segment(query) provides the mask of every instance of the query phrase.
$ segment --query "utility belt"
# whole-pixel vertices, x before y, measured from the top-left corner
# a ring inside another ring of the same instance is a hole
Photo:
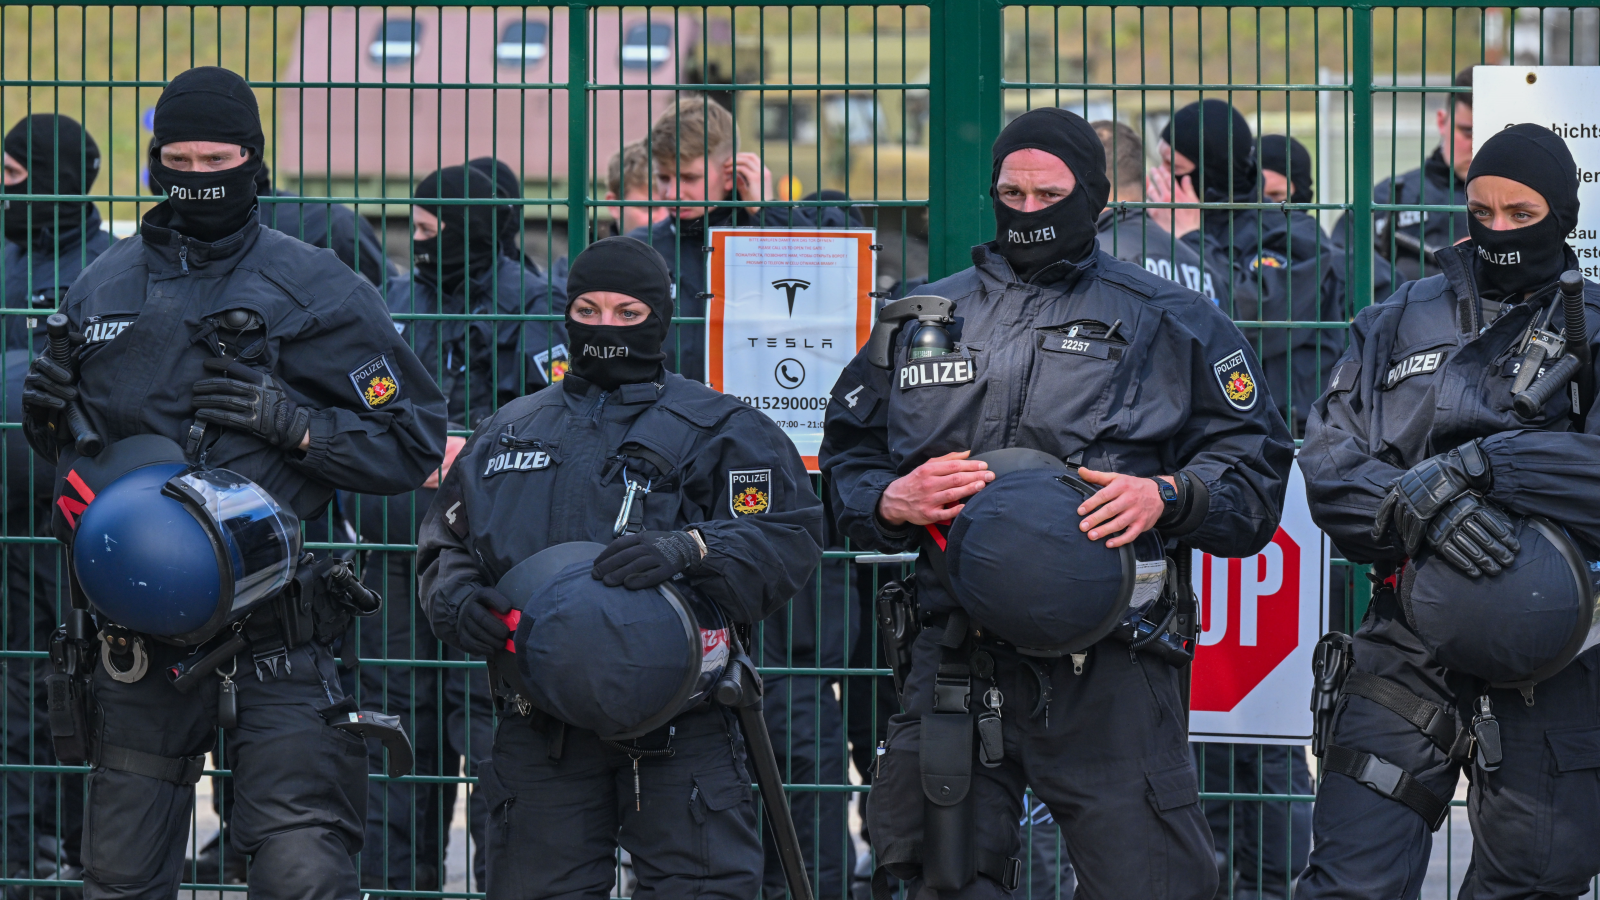
[[[359,582],[349,561],[330,557],[319,562],[307,554],[290,584],[219,634],[193,647],[190,655],[164,668],[164,675],[179,693],[190,693],[206,678],[217,674],[222,680],[218,697],[218,725],[228,730],[238,726],[237,691],[238,655],[249,651],[258,681],[293,672],[289,653],[314,641],[328,644],[345,633],[354,617],[372,615],[381,608],[382,599]],[[51,638],[50,655],[55,671],[46,678],[50,730],[55,753],[62,762],[116,769],[180,784],[196,784],[203,769],[204,756],[168,758],[107,744],[95,738],[92,717],[92,669],[98,662],[115,682],[138,683],[150,673],[148,641],[171,642],[134,632],[101,616],[98,629],[85,599],[72,578],[73,607]],[[329,725],[382,739],[391,749],[391,770],[403,759],[409,772],[410,748],[397,717],[357,710],[351,702],[349,710],[339,709]]]
[[[1334,631],[1321,637],[1313,653],[1313,689],[1310,706],[1313,716],[1312,754],[1323,760],[1324,770],[1343,774],[1404,805],[1422,817],[1436,832],[1447,818],[1450,798],[1438,796],[1411,773],[1376,755],[1332,743],[1337,712],[1342,695],[1360,696],[1399,716],[1419,731],[1438,751],[1456,764],[1474,764],[1487,773],[1498,769],[1503,757],[1498,723],[1486,692],[1477,698],[1476,711],[1470,723],[1462,723],[1455,709],[1418,696],[1400,683],[1378,675],[1353,669],[1353,642],[1352,636]],[[1398,606],[1392,575],[1373,575],[1374,594],[1369,616],[1381,606]]]

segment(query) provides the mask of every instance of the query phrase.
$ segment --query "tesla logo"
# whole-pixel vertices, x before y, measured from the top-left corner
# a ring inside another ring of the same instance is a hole
[[[790,279],[782,279],[772,282],[773,287],[786,293],[789,314],[792,318],[794,304],[797,291],[810,288],[810,283],[800,279],[788,278]]]
[[[1205,555],[1196,573],[1196,592],[1202,619],[1195,664],[1204,667],[1208,677],[1195,680],[1192,698],[1194,710],[1231,711],[1298,647],[1301,579],[1301,547],[1281,527],[1261,553],[1247,559],[1226,559]]]

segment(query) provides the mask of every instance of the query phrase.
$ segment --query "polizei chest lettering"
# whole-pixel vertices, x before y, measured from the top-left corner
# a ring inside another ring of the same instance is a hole
[[[1446,359],[1446,351],[1436,350],[1411,355],[1394,364],[1387,372],[1384,382],[1384,390],[1392,389],[1401,382],[1413,376],[1436,372]]]
[[[169,192],[171,198],[181,200],[218,200],[225,198],[225,186],[221,185],[199,188],[190,188],[177,185],[172,185]]]
[[[933,385],[957,385],[973,381],[975,376],[973,360],[965,357],[951,359],[927,359],[911,361],[900,368],[898,382],[900,389],[905,389]]]
[[[550,467],[551,457],[546,451],[529,451],[507,451],[496,454],[488,459],[483,474],[485,478],[507,472],[522,472],[540,470]]]

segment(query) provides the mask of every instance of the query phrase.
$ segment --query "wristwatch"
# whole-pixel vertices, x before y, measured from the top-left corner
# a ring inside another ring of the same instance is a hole
[[[1150,479],[1157,484],[1159,494],[1163,502],[1165,511],[1169,513],[1175,512],[1178,507],[1179,495],[1176,487],[1172,484],[1159,477],[1154,477]]]

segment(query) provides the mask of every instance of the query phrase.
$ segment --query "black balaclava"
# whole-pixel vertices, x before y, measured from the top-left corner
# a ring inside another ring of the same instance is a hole
[[[494,157],[480,157],[469,161],[468,167],[481,173],[494,182],[499,197],[509,200],[520,200],[524,197],[522,184],[508,164]],[[522,209],[511,205],[510,214],[499,216],[499,235],[502,252],[512,256],[519,236]]]
[[[991,196],[997,224],[996,241],[1000,254],[1006,258],[1019,278],[1026,282],[1057,261],[1081,262],[1089,258],[1098,247],[1096,221],[1110,194],[1110,184],[1105,172],[1104,148],[1096,132],[1082,117],[1057,107],[1031,110],[1011,122],[995,140],[992,151]],[[1010,154],[1023,149],[1037,149],[1060,158],[1073,173],[1077,186],[1068,196],[1046,208],[1032,212],[1020,212],[1006,205],[999,196],[997,184],[1003,161]]]
[[[1478,253],[1477,280],[1485,299],[1507,298],[1551,284],[1567,266],[1566,238],[1577,225],[1579,210],[1577,168],[1566,144],[1555,132],[1538,125],[1526,123],[1511,126],[1490,137],[1473,157],[1466,182],[1481,176],[1499,176],[1518,182],[1541,194],[1551,211],[1542,221],[1523,228],[1496,231],[1469,215],[1467,228]]]
[[[478,170],[459,165],[445,168],[430,174],[420,181],[415,190],[416,205],[439,217],[441,228],[436,238],[412,242],[417,271],[424,282],[442,287],[447,294],[455,293],[470,275],[478,275],[489,270],[494,264],[499,252],[499,231],[505,208],[497,205],[430,205],[425,202],[427,198],[495,198],[499,196],[495,183]]]
[[[28,177],[18,184],[2,187],[5,193],[71,194],[76,195],[87,193],[99,172],[100,155],[96,142],[74,119],[56,114],[34,114],[23,119],[4,136],[4,151],[28,170]],[[7,201],[3,211],[3,230],[6,238],[25,245],[34,234],[47,231],[58,235],[79,228],[93,205],[84,202]]]
[[[1190,104],[1177,111],[1160,135],[1174,150],[1197,165],[1194,175],[1197,192],[1203,202],[1232,202],[1237,197],[1249,198],[1256,196],[1257,176],[1255,143],[1245,118],[1228,103],[1215,98]]]
[[[656,381],[665,358],[662,348],[673,311],[673,283],[666,263],[652,246],[632,238],[616,236],[593,243],[576,257],[571,266],[566,290],[569,300],[566,322],[573,375],[611,391],[622,385]],[[572,303],[589,291],[608,291],[630,295],[649,306],[652,314],[643,322],[627,326],[594,325],[575,321],[571,315]]]
[[[208,66],[189,69],[171,80],[154,107],[149,168],[152,185],[168,192],[166,227],[204,242],[214,242],[240,231],[256,204],[257,188],[256,179],[265,142],[255,95],[241,76],[226,69]],[[173,170],[160,163],[160,147],[186,141],[205,141],[238,145],[248,154],[243,164],[229,169],[209,172]]]
[[[1311,203],[1314,197],[1312,163],[1308,149],[1298,141],[1286,135],[1265,135],[1259,139],[1257,150],[1259,165],[1264,170],[1275,172],[1288,178],[1290,187],[1289,201],[1295,203]]]

